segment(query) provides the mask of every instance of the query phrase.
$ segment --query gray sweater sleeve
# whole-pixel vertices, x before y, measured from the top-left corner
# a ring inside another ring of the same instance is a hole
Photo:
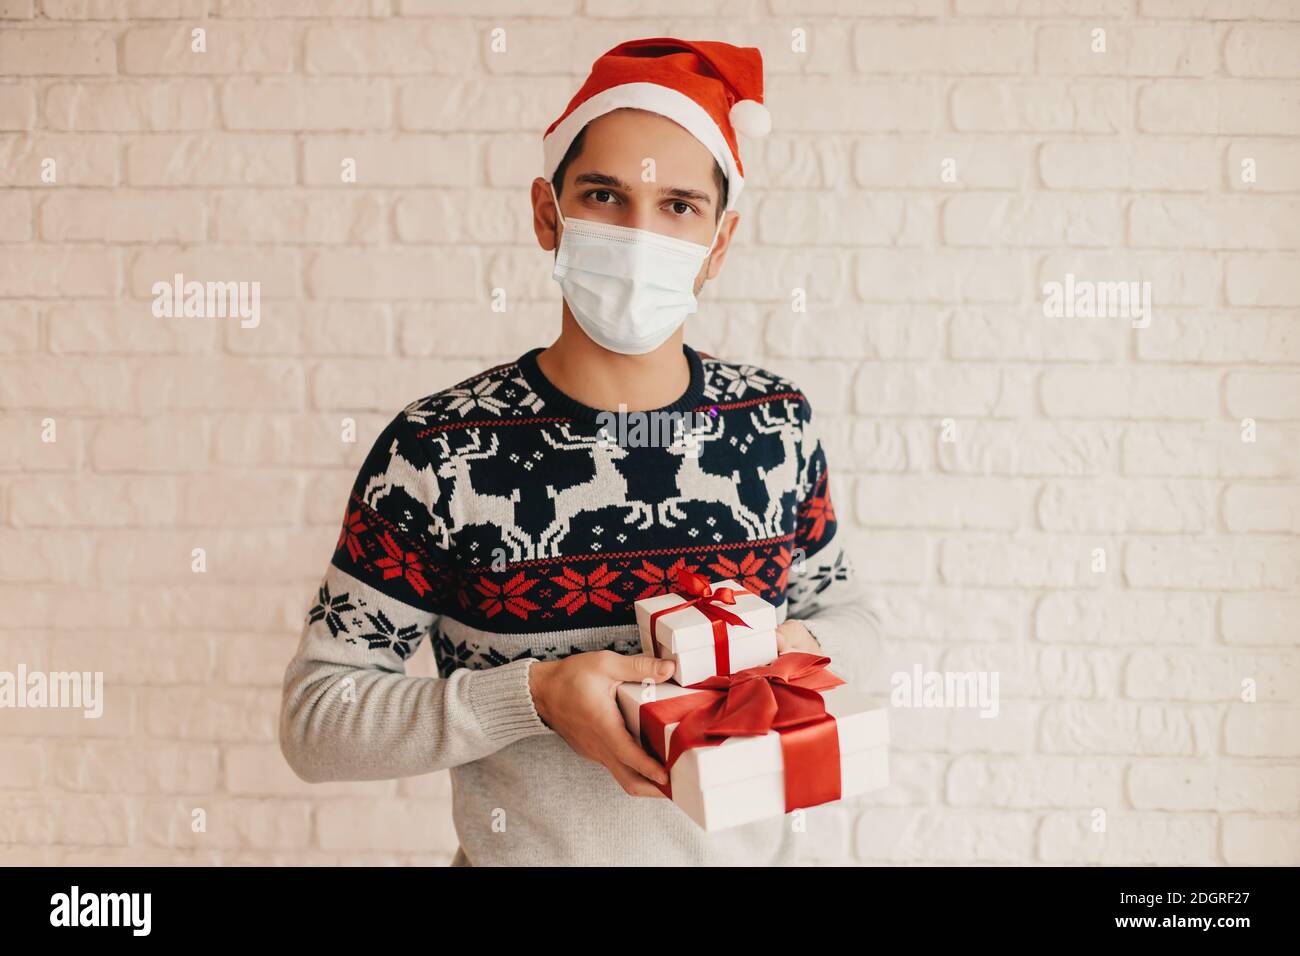
[[[440,532],[436,471],[419,453],[400,414],[379,436],[358,475],[344,515],[342,533],[303,625],[299,646],[284,676],[279,732],[281,749],[292,770],[309,782],[382,779],[422,774],[474,761],[528,736],[552,733],[536,713],[527,677],[533,657],[486,669],[456,668],[443,677],[406,676],[405,662],[437,625],[437,608],[451,578],[446,536]]]
[[[795,538],[789,570],[787,593],[787,619],[802,621],[832,661],[831,669],[852,683],[865,686],[872,684],[882,651],[882,632],[880,618],[871,606],[865,585],[856,574],[847,529],[838,525],[831,496],[829,467],[810,408],[805,404],[806,421],[801,443],[799,499]]]
[[[550,731],[537,715],[529,688],[528,673],[533,657],[486,669],[459,668],[444,678],[406,676],[403,659],[389,645],[372,648],[369,635],[417,628],[408,643],[412,653],[432,625],[428,615],[390,601],[331,565],[321,585],[321,597],[305,623],[299,647],[284,676],[279,742],[287,762],[300,778],[310,782],[384,779],[428,773],[480,759],[517,740]],[[332,634],[327,620],[333,614],[358,636],[350,641],[345,633]],[[315,610],[332,604],[335,612]]]
[[[852,558],[840,541],[806,560],[799,574],[792,566],[788,598],[787,617],[804,623],[832,662],[830,668],[851,683],[867,688],[875,682],[882,649],[882,631],[879,616],[871,607],[866,587],[855,574]]]

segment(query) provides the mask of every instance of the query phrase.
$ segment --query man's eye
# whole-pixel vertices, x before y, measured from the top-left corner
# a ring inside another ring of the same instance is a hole
[[[672,210],[679,215],[684,215],[694,210],[688,203],[679,200],[672,203]]]
[[[608,199],[613,199],[613,194],[607,190],[595,190],[590,195],[597,200],[598,203],[603,203]]]

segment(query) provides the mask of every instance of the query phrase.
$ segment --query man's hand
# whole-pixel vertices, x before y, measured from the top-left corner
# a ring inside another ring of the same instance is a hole
[[[816,639],[802,622],[793,620],[786,620],[776,627],[777,650],[779,654],[789,651],[804,651],[819,654],[825,653]]]
[[[615,697],[617,687],[621,682],[663,681],[672,675],[675,664],[645,655],[630,656],[605,650],[576,654],[557,661],[537,661],[529,667],[529,681],[535,707],[542,720],[565,740],[575,752],[606,767],[629,795],[659,797],[665,796],[650,781],[667,783],[669,778],[661,763],[643,750],[639,742],[628,732]]]

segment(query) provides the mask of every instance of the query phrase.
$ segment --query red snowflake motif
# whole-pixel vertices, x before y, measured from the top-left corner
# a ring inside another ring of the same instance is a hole
[[[363,550],[359,536],[368,529],[368,525],[363,522],[361,509],[347,513],[336,547],[336,552],[346,544],[350,558],[354,561],[359,560],[363,554]]]
[[[697,564],[686,565],[684,558],[680,558],[665,570],[643,560],[641,569],[631,571],[632,575],[646,582],[647,586],[632,600],[636,601],[670,592],[682,570],[692,574],[698,568]]]
[[[824,494],[811,496],[804,505],[800,517],[802,525],[801,532],[802,540],[811,542],[820,540],[825,532],[827,524],[836,520],[828,489]]]
[[[387,580],[396,577],[403,577],[421,597],[432,589],[424,576],[424,566],[416,553],[405,551],[392,537],[390,533],[384,532],[378,540],[386,555],[376,561],[375,565],[383,571],[383,578]]]
[[[480,579],[475,586],[486,598],[477,606],[490,618],[504,610],[522,619],[527,619],[529,612],[540,610],[540,606],[521,596],[528,591],[537,583],[537,579],[525,579],[525,572],[521,571],[501,586],[485,579]]]
[[[715,563],[709,565],[710,569],[719,574],[721,578],[737,580],[748,590],[760,595],[766,589],[766,585],[757,575],[758,570],[765,564],[767,559],[758,557],[752,550],[738,563],[724,556],[720,556]]]
[[[566,589],[554,607],[566,610],[571,617],[589,601],[599,607],[607,611],[612,611],[615,604],[620,603],[620,598],[606,588],[622,573],[609,570],[607,564],[603,563],[586,576],[568,567],[563,568],[563,574],[559,577],[551,577],[552,581]]]
[[[787,586],[793,554],[792,550],[782,545],[777,555],[773,557],[773,561],[781,570],[780,575],[773,585],[774,588],[779,591],[784,591]]]

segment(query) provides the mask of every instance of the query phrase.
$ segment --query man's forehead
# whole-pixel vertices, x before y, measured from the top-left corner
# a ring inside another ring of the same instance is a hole
[[[653,160],[660,171],[679,177],[697,178],[699,183],[680,183],[686,185],[710,186],[713,180],[712,171],[716,161],[709,149],[686,129],[667,117],[648,111],[636,109],[617,109],[592,120],[586,128],[582,149],[574,164],[574,173],[584,168],[614,161],[640,166],[647,159]]]

